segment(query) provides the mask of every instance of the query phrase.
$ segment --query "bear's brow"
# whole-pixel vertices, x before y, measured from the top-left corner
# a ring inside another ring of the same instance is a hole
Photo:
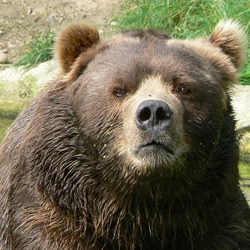
[[[162,32],[158,32],[152,29],[145,30],[135,29],[133,30],[126,30],[121,33],[127,36],[133,37],[137,37],[141,39],[143,38],[147,38],[151,37],[157,38],[163,40],[167,40],[171,38],[166,34]]]

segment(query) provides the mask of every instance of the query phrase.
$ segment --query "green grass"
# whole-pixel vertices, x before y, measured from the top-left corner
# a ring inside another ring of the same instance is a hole
[[[21,111],[27,106],[28,102],[26,101],[20,101],[16,102],[12,101],[4,101],[0,100],[0,144],[2,140],[3,140],[7,130]]]
[[[22,101],[24,102],[19,101],[17,102],[11,101],[5,102],[7,101],[1,101],[0,99],[0,119],[3,119],[14,120],[21,111],[26,107],[29,102],[27,101]]]
[[[53,55],[53,50],[54,44],[55,34],[49,30],[44,33],[37,36],[33,37],[32,41],[28,44],[27,43],[26,49],[21,53],[25,55],[14,65],[18,66],[23,65],[29,68],[29,67],[33,67],[41,63],[49,60],[52,59]]]
[[[241,177],[246,179],[250,179],[250,165],[246,163],[241,163],[239,167],[240,169]]]
[[[249,184],[250,176],[250,165],[246,163],[241,163],[239,167],[240,173],[241,179],[242,177],[241,183],[241,187],[250,205],[250,188]]]
[[[180,38],[193,38],[199,36],[204,36],[209,35],[219,21],[219,20],[231,18],[240,22],[245,28],[249,37],[250,33],[250,0],[190,0],[192,1],[181,0],[125,0],[119,11],[117,11],[114,17],[111,21],[115,21],[117,23],[116,30],[132,29],[141,28],[145,29],[152,28],[161,31],[167,32],[171,37]],[[250,84],[250,59],[241,74],[241,84]],[[248,49],[248,59],[250,56],[250,49]]]
[[[125,0],[120,11],[113,20],[115,20],[119,29],[148,28],[152,28],[163,31],[167,31],[170,36],[179,38],[194,37],[209,34],[213,29],[219,20],[231,18],[237,20],[245,26],[249,35],[250,6],[250,2],[247,0],[240,0],[236,1],[232,0],[190,0],[192,1],[181,0]]]
[[[240,75],[240,83],[243,85],[250,85],[250,47],[248,50],[247,61],[246,59],[247,64],[246,65],[242,71]]]
[[[0,118],[0,144],[3,139],[4,139],[6,132],[12,123],[13,121],[12,119]]]

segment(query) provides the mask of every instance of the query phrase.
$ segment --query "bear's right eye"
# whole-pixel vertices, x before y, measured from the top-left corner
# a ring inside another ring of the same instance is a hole
[[[129,93],[124,89],[120,88],[116,88],[114,91],[114,95],[118,97],[123,97],[127,95]]]

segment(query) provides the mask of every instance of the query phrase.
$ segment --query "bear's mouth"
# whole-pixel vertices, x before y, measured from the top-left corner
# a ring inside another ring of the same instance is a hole
[[[168,145],[164,143],[156,141],[157,140],[153,140],[149,142],[140,146],[138,151],[139,151],[146,153],[152,152],[157,153],[159,151],[164,151],[166,153],[170,154],[174,154],[173,148]]]

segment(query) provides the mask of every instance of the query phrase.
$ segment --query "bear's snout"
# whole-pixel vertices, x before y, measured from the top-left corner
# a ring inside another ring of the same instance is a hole
[[[171,122],[173,113],[168,104],[165,102],[161,100],[146,100],[139,104],[137,111],[136,109],[136,111],[135,118],[137,127],[141,130],[146,130],[149,132],[156,132],[161,131],[170,127]]]

